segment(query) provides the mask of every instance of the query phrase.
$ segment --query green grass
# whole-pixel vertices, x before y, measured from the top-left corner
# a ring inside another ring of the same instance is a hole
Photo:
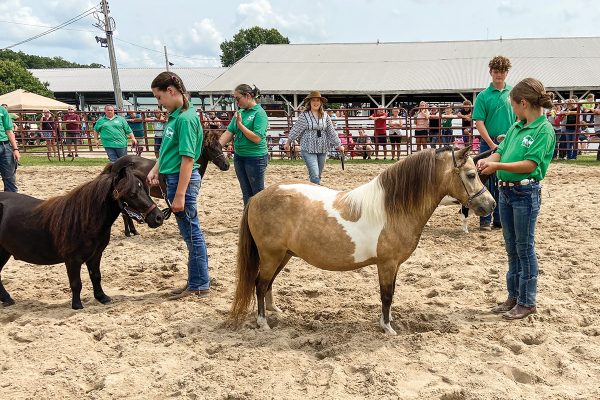
[[[584,154],[586,155],[581,155],[575,160],[555,160],[551,163],[558,164],[578,165],[587,166],[600,166],[600,161],[596,160],[596,154]]]
[[[89,166],[103,166],[107,164],[108,160],[106,157],[96,158],[79,157],[72,160],[68,158],[64,161],[60,161],[54,156],[50,162],[45,154],[43,155],[37,155],[23,154],[20,161],[20,166],[78,166],[82,167]]]

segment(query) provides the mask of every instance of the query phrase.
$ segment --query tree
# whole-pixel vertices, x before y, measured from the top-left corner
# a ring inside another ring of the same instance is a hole
[[[0,60],[0,95],[19,89],[23,89],[28,91],[34,93],[48,97],[54,98],[53,93],[47,89],[45,85],[40,80],[34,76],[18,62],[12,61],[4,61]]]
[[[88,65],[75,63],[64,60],[62,57],[48,57],[26,54],[21,51],[15,52],[9,49],[0,50],[0,60],[11,61],[18,62],[26,68],[31,69],[60,68],[103,68],[104,66],[100,64],[94,63]]]
[[[224,67],[229,67],[253,50],[261,44],[290,44],[289,39],[281,35],[277,29],[266,29],[256,26],[249,29],[241,29],[238,33],[234,35],[231,41],[225,41],[219,45],[222,51],[221,62]]]

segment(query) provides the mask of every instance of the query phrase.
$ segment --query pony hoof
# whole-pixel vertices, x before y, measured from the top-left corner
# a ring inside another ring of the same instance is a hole
[[[2,303],[3,307],[6,307],[11,306],[15,304],[15,301],[11,298],[7,298],[9,299],[2,299]]]
[[[83,303],[72,303],[72,309],[77,310],[83,309],[84,308],[82,304]]]
[[[270,329],[270,328],[265,317],[258,317],[257,320],[258,328],[264,331],[269,331]]]
[[[103,304],[107,304],[111,302],[112,300],[110,297],[104,294],[102,295],[94,298],[98,301]]]
[[[393,329],[389,323],[385,324],[382,316],[380,319],[380,327],[384,330],[384,334],[392,336],[396,336],[397,334],[395,330]]]
[[[281,313],[283,312],[278,306],[274,305],[271,305],[265,308],[269,311],[271,311],[277,313]]]

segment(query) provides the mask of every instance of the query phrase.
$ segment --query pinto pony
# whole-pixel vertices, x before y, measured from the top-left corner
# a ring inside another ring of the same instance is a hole
[[[293,255],[319,268],[334,271],[348,271],[377,263],[382,307],[380,325],[386,334],[396,334],[390,323],[392,301],[398,267],[407,259],[417,246],[424,226],[444,196],[450,195],[471,208],[479,215],[489,215],[495,206],[495,201],[479,180],[475,165],[468,155],[469,147],[457,151],[453,148],[446,147],[437,150],[429,149],[412,155],[386,169],[371,181],[350,191],[337,191],[313,184],[295,183],[273,185],[252,197],[244,212],[241,222],[238,245],[237,286],[230,315],[237,323],[246,315],[256,293],[258,311],[257,322],[262,329],[269,329],[264,309],[279,311],[273,302],[272,283]],[[282,221],[281,215],[289,216]]]
[[[54,197],[47,200],[41,200],[22,194],[6,192],[0,194],[0,272],[10,257],[33,264],[48,265],[65,262],[72,294],[72,309],[83,309],[80,296],[82,286],[80,270],[84,262],[87,266],[93,287],[94,297],[104,305],[112,300],[104,292],[101,285],[100,263],[103,252],[109,243],[111,226],[121,212],[128,211],[138,216],[153,228],[160,226],[164,218],[162,213],[149,196],[144,176],[135,173],[130,155],[106,166],[100,175],[93,180],[80,186],[63,196]],[[0,300],[4,306],[15,304],[0,280]]]

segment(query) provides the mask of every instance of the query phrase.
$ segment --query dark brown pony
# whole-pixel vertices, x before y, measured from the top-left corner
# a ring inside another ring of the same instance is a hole
[[[392,301],[398,269],[417,247],[424,226],[444,196],[451,195],[479,215],[489,214],[495,206],[495,201],[479,180],[476,168],[468,154],[469,148],[457,150],[447,147],[436,150],[428,149],[412,155],[388,168],[368,183],[348,191],[337,191],[313,184],[292,182],[273,185],[252,197],[244,212],[240,227],[238,247],[237,286],[231,313],[233,319],[238,321],[245,316],[256,293],[258,309],[257,324],[263,329],[269,329],[265,310],[280,311],[273,302],[272,286],[274,279],[294,255],[319,268],[334,271],[348,271],[374,264],[377,264],[382,306],[380,325],[386,334],[396,334],[390,323]]]
[[[196,162],[200,165],[199,172],[202,179],[210,162],[214,163],[221,171],[227,171],[230,167],[228,159],[223,153],[221,144],[219,142],[220,133],[218,132],[209,130],[203,139],[201,156]],[[132,157],[134,167],[137,172],[146,176],[157,161],[139,157]],[[139,234],[131,218],[127,215],[123,213],[124,229],[126,236]],[[166,193],[166,187],[162,179],[159,187],[154,186],[150,188],[150,195],[156,198],[163,198],[163,193]]]
[[[162,213],[150,198],[144,175],[137,173],[133,167],[132,156],[126,156],[105,167],[101,174],[91,181],[80,186],[63,196],[54,197],[44,201],[22,194],[5,192],[0,194],[0,272],[10,257],[33,264],[48,265],[65,262],[72,294],[72,309],[83,309],[80,297],[82,285],[80,275],[81,264],[86,263],[93,286],[94,297],[103,304],[110,302],[110,297],[105,294],[101,286],[100,262],[103,252],[109,243],[111,227],[120,213],[124,211],[140,217],[152,228],[160,226],[164,218]],[[6,306],[15,303],[0,281],[0,301]]]

